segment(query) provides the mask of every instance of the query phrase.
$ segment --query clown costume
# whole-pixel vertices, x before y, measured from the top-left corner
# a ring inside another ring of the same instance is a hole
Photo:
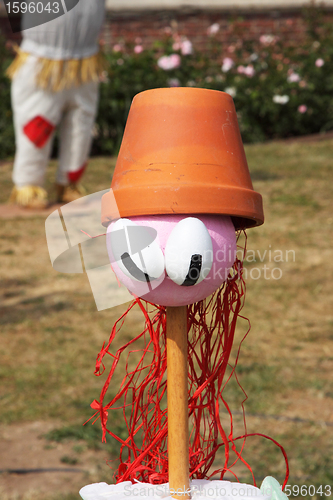
[[[27,28],[32,19],[22,15],[22,30],[23,40],[16,57],[6,73],[12,80],[12,104],[14,119],[16,146],[13,174],[14,188],[11,197],[11,201],[25,207],[42,208],[48,204],[44,183],[47,164],[51,153],[55,128],[59,125],[59,162],[56,177],[56,193],[58,202],[69,202],[83,195],[83,189],[78,183],[85,169],[90,151],[92,136],[92,130],[97,111],[99,78],[103,67],[98,41],[105,14],[105,0],[79,0],[76,6],[62,16],[32,28]]]

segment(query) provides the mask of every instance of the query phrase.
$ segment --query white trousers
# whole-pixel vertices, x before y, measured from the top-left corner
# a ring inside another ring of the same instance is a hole
[[[35,78],[38,59],[34,56],[29,56],[27,60],[18,71],[12,82],[12,104],[14,119],[16,150],[13,174],[13,183],[19,188],[29,185],[43,186],[47,166],[51,152],[55,127],[59,126],[59,138],[60,144],[58,168],[56,178],[57,184],[64,185],[78,181],[85,168],[90,151],[92,139],[92,130],[96,115],[98,99],[98,83],[90,82],[81,86],[55,93],[38,88],[35,84]]]

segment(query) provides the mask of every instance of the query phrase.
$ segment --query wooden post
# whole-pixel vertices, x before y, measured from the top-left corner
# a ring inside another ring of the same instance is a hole
[[[187,354],[188,348],[187,343],[187,306],[182,306],[178,307],[167,307],[167,323],[166,327],[167,335],[167,391],[168,413],[168,452],[169,474],[169,489],[181,493],[172,495],[174,499],[185,500],[191,498],[190,494],[184,492],[189,491],[189,441],[188,418],[188,371]]]

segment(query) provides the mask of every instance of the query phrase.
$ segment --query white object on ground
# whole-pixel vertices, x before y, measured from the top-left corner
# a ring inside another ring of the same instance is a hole
[[[263,481],[260,489],[251,485],[227,481],[211,480],[192,480],[190,483],[191,495],[193,500],[251,500],[255,499],[264,500],[288,500],[279,483],[272,477],[268,476]],[[83,500],[125,500],[132,497],[137,497],[144,500],[153,499],[173,500],[171,494],[176,493],[169,490],[169,484],[154,485],[147,483],[138,482],[133,484],[129,481],[113,485],[109,485],[104,482],[88,485],[82,488],[79,492]]]

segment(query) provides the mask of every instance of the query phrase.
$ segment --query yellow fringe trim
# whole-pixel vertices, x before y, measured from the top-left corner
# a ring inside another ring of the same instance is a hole
[[[20,48],[16,45],[13,47],[17,54],[15,58],[8,68],[7,69],[5,73],[11,80],[20,68],[26,61],[28,57],[29,54],[22,51],[21,52]]]
[[[86,195],[87,193],[86,189],[81,185],[77,185],[76,184],[72,185],[65,186],[65,190],[63,196],[63,200],[61,201],[68,203],[82,197]]]
[[[45,58],[38,58],[38,64],[39,68],[36,77],[36,84],[40,89],[56,92],[75,87],[93,81],[98,82],[102,74],[106,69],[106,60],[104,55],[101,51],[90,57],[81,59],[61,60],[53,60]],[[17,53],[16,57],[7,70],[6,75],[12,80],[19,69],[26,61],[29,55],[28,53],[24,52],[17,46],[15,49]]]
[[[29,185],[21,188],[14,187],[11,194],[9,201],[11,203],[15,203],[21,206],[31,208],[44,208],[48,205],[47,192],[42,187]]]

